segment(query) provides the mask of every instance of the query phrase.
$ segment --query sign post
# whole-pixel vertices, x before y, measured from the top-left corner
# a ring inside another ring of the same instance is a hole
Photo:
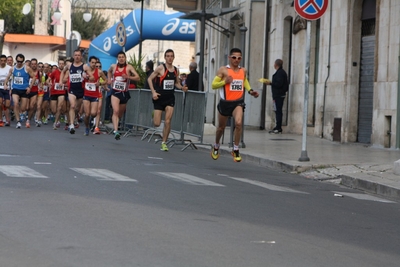
[[[309,87],[309,73],[310,61],[311,39],[311,20],[317,20],[324,14],[327,9],[328,5],[328,0],[294,0],[294,8],[296,12],[303,18],[307,20],[306,60],[305,71],[305,77],[304,100],[303,115],[302,148],[301,155],[299,159],[300,162],[310,161],[307,152],[307,131],[308,109]]]

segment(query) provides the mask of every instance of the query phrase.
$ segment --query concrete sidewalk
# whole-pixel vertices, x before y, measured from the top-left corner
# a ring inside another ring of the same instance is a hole
[[[240,149],[243,162],[250,162],[262,166],[280,169],[284,171],[297,173],[308,178],[317,180],[340,179],[341,184],[347,186],[390,198],[400,200],[400,176],[393,173],[394,162],[400,159],[400,151],[373,147],[363,144],[356,143],[342,144],[311,136],[307,136],[307,144],[306,149],[310,162],[301,162],[297,160],[301,157],[302,145],[302,135],[292,134],[269,134],[267,131],[246,129],[243,140],[245,147]],[[228,146],[230,135],[228,127],[225,134],[224,142],[221,146],[221,155],[227,155],[233,149]],[[212,144],[215,142],[215,134],[204,135],[203,143]],[[199,146],[209,150],[210,146]]]

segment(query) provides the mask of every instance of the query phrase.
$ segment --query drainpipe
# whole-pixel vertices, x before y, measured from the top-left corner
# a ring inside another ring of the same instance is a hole
[[[265,75],[267,74],[269,69],[268,66],[269,62],[267,61],[269,60],[268,55],[269,37],[270,27],[270,7],[269,9],[270,0],[266,0],[266,17],[267,21],[266,24],[267,26],[265,32],[265,37],[264,44],[265,42],[264,59],[264,63],[263,74]],[[261,95],[261,113],[260,130],[264,130],[265,129],[266,105],[266,88],[267,88],[265,84],[263,84],[263,87]]]
[[[330,1],[330,19],[328,45],[329,45],[328,50],[328,63],[327,67],[328,69],[328,73],[326,79],[324,83],[324,88],[323,107],[323,112],[321,118],[322,127],[321,134],[321,138],[325,137],[324,136],[324,128],[325,122],[324,124],[325,118],[325,108],[326,100],[327,82],[328,81],[330,74],[330,70],[331,52],[331,41],[332,23],[332,1]]]

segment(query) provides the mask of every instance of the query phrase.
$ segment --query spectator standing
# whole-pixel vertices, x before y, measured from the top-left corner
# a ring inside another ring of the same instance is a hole
[[[151,61],[147,61],[146,64],[145,68],[146,74],[146,79],[144,85],[144,89],[150,89],[148,81],[148,79],[150,76],[154,71],[154,65],[153,61],[149,60]]]
[[[188,90],[197,91],[199,91],[199,74],[197,71],[197,63],[195,62],[191,62],[189,66],[190,73],[188,75],[186,80],[186,84],[188,88]],[[203,91],[203,88],[201,88],[201,91]]]
[[[283,70],[283,61],[280,59],[276,59],[274,65],[276,72],[272,77],[272,81],[267,80],[264,84],[271,85],[272,94],[274,105],[274,109],[276,116],[276,126],[268,133],[274,134],[278,134],[282,133],[282,120],[283,114],[282,110],[285,97],[289,87],[287,74],[285,70]]]

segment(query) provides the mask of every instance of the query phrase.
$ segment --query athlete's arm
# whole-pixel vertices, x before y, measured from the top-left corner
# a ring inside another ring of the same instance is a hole
[[[6,81],[9,81],[13,71],[13,67],[11,68],[10,68],[9,72],[5,80],[4,89],[4,90],[8,90],[8,82]]]
[[[60,77],[60,81],[59,81],[60,83],[64,83],[64,78],[65,74],[69,69],[71,63],[67,64],[61,72]]]
[[[51,72],[47,77],[46,83],[49,87],[53,87],[52,86],[53,72]]]
[[[218,89],[222,87],[226,84],[231,82],[233,80],[229,79],[228,74],[227,76],[227,71],[226,67],[221,67],[217,72],[217,74],[214,79],[212,83],[212,89]]]
[[[151,90],[153,97],[154,100],[158,99],[159,94],[157,94],[154,88],[153,84],[153,80],[160,75],[161,75],[161,70],[165,70],[164,69],[163,65],[159,65],[148,78],[149,87]]]
[[[177,72],[175,80],[175,87],[181,90],[183,90],[183,86],[181,84],[179,79],[180,75],[180,73],[178,69]]]
[[[112,64],[108,70],[107,74],[108,78],[107,81],[108,79],[108,84],[110,85],[112,84],[112,80],[113,72],[115,64]]]
[[[27,89],[27,93],[29,93],[32,88],[32,87],[35,83],[36,79],[36,74],[30,67],[26,67],[28,73],[31,79],[31,81]]]
[[[84,64],[83,69],[86,73],[88,76],[88,80],[92,82],[96,82],[94,77],[92,69],[87,65],[85,65]]]
[[[132,75],[133,73],[133,76],[129,76],[128,79],[130,79],[132,81],[140,81],[140,77],[133,66],[129,65],[128,66],[128,72],[129,70]]]
[[[244,83],[244,87],[248,92],[248,93],[256,98],[259,96],[258,92],[253,90],[253,88],[252,90],[249,82],[247,78],[247,74],[246,69],[244,69],[245,75]]]

